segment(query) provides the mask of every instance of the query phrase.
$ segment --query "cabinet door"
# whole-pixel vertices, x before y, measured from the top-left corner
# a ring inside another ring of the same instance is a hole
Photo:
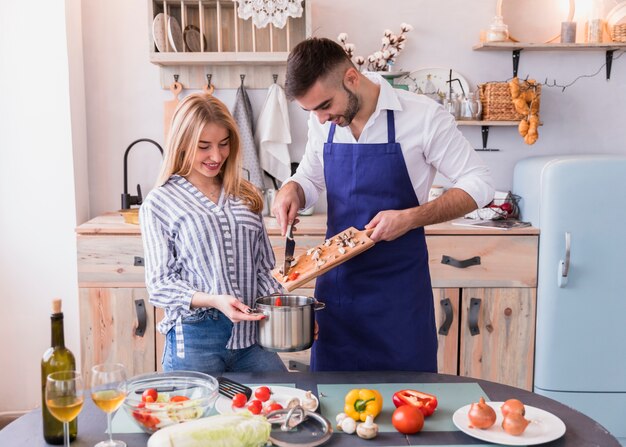
[[[457,375],[458,371],[459,328],[459,305],[460,289],[454,288],[433,288],[434,305],[438,342],[437,361],[439,373]]]
[[[532,390],[533,378],[536,300],[536,290],[532,288],[471,288],[462,290],[462,307],[460,349],[460,375],[483,379],[522,388],[528,390]]]
[[[137,374],[155,371],[155,336],[154,307],[149,304],[147,291],[143,288],[81,288],[79,293],[80,311],[81,347],[82,369],[87,385],[90,379],[90,370],[93,365],[108,362],[117,362],[122,363],[126,366],[129,377]],[[135,335],[139,324],[137,312],[145,314],[145,326],[143,335]],[[140,300],[138,309],[135,300]]]

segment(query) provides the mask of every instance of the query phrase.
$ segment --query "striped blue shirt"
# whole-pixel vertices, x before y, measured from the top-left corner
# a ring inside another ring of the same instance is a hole
[[[151,304],[164,309],[165,317],[156,327],[164,335],[174,326],[176,332],[177,356],[184,358],[182,319],[206,310],[202,308],[190,309],[191,299],[195,292],[203,292],[213,295],[233,295],[252,308],[257,297],[284,291],[271,274],[275,259],[261,215],[254,213],[239,199],[232,196],[226,197],[223,190],[216,205],[181,175],[173,175],[163,186],[155,188],[149,193],[140,209],[140,220],[144,249],[146,284]],[[257,322],[243,321],[233,325],[232,333],[226,347],[231,350],[245,348],[257,342]]]

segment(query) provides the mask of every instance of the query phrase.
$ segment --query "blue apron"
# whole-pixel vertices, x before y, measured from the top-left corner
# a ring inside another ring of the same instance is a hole
[[[423,228],[418,228],[391,242],[379,242],[373,248],[335,268],[318,278],[315,293],[316,298],[325,303],[327,308],[316,313],[320,336],[312,348],[311,369],[317,371],[395,370],[437,372],[437,344],[432,291],[428,263],[428,255]],[[351,226],[361,229],[380,211],[412,208],[419,205],[407,169],[400,146],[395,140],[394,113],[387,110],[388,143],[366,144],[333,143],[335,124],[331,125],[327,141],[324,146],[324,170],[328,202],[327,238]]]

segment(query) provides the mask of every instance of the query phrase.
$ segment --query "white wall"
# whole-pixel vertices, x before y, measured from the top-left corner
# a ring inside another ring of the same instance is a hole
[[[86,216],[85,200],[78,198],[82,205],[77,203],[73,156],[75,151],[84,159],[80,144],[73,147],[70,108],[70,73],[66,32],[65,3],[40,0],[25,2],[0,2],[0,85],[4,86],[0,103],[0,188],[0,298],[3,318],[0,327],[0,375],[0,412],[26,410],[40,405],[40,357],[50,344],[50,328],[51,298],[62,297],[64,306],[66,344],[77,356],[80,351],[79,343],[75,229],[77,215]],[[73,76],[82,78],[82,66]],[[75,16],[67,18],[74,22]]]
[[[0,339],[14,341],[0,345],[0,411],[27,409],[38,405],[39,357],[49,342],[49,300],[56,295],[65,298],[67,345],[78,355],[79,349],[74,225],[104,212],[119,209],[122,189],[122,161],[124,150],[134,140],[145,136],[163,142],[162,116],[163,102],[171,98],[171,92],[160,89],[158,68],[148,62],[150,26],[146,0],[127,0],[50,2],[0,2],[0,85],[4,86],[0,118],[0,254],[0,298],[4,314],[12,316],[0,325]],[[453,68],[473,84],[511,77],[511,54],[506,52],[475,52],[470,49],[494,16],[495,0],[433,0],[395,0],[387,3],[374,0],[311,0],[314,35],[335,38],[341,32],[348,33],[359,54],[369,54],[377,48],[385,27],[397,31],[401,22],[411,23],[415,28],[408,36],[407,45],[395,67],[411,71],[429,67]],[[514,128],[491,128],[489,145],[502,151],[482,154],[490,166],[498,189],[510,189],[513,164],[531,155],[626,152],[626,128],[623,124],[626,99],[626,56],[614,61],[612,80],[608,83],[602,75],[582,79],[565,91],[545,88],[542,97],[540,138],[534,146],[526,146]],[[604,62],[604,52],[522,52],[519,76],[568,83],[579,75],[594,73]],[[154,182],[161,159],[156,150],[145,143],[134,148],[129,161],[130,192],[140,182],[145,194]],[[306,114],[292,103],[292,158],[297,160],[303,153],[306,136]],[[479,128],[461,128],[476,148],[482,145]],[[257,114],[267,91],[251,90],[253,109]],[[231,107],[236,91],[218,88],[215,94]],[[617,0],[606,0],[607,9]]]

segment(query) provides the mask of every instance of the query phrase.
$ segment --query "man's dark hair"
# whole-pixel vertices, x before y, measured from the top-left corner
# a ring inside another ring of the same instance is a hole
[[[285,90],[286,96],[291,100],[302,96],[320,79],[325,77],[333,73],[337,67],[344,65],[347,69],[354,66],[344,49],[335,41],[325,38],[309,38],[296,45],[288,57],[286,73]]]

